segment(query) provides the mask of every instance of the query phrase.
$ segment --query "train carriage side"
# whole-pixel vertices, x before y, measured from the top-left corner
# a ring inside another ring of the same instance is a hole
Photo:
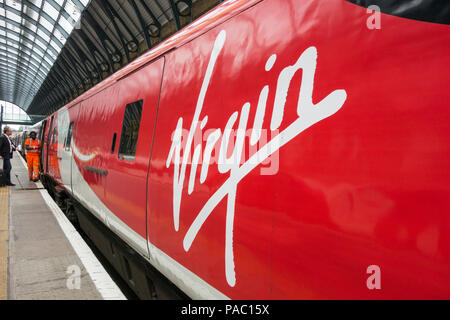
[[[162,259],[167,255],[190,271],[178,270],[183,281],[192,280],[192,288],[199,291],[210,287],[231,298],[279,298],[284,299],[323,298],[395,298],[448,297],[450,278],[450,232],[448,184],[450,170],[448,137],[450,133],[447,85],[450,79],[447,71],[450,34],[447,26],[383,15],[384,28],[396,32],[375,32],[359,21],[366,19],[365,9],[343,1],[285,1],[265,0],[201,36],[167,54],[149,175],[147,219],[150,255]],[[373,267],[380,267],[386,283],[382,290],[372,290],[367,280]],[[418,73],[416,58],[425,52],[427,56]],[[417,282],[417,274],[427,275]]]
[[[396,298],[447,297],[450,280],[450,226],[446,213],[450,207],[448,191],[450,149],[446,141],[450,133],[450,113],[445,102],[450,100],[446,86],[450,79],[446,69],[450,39],[447,26],[383,15],[384,26],[396,32],[375,32],[359,22],[366,17],[365,9],[343,1],[329,0],[326,7],[316,0],[265,0],[181,45],[80,103],[77,117],[63,110],[51,117],[59,124],[60,146],[64,146],[63,132],[73,131],[68,157],[73,195],[85,207],[165,276],[192,298],[270,299],[329,298]],[[367,271],[370,266],[380,266],[387,285],[380,291],[368,289]],[[48,174],[58,181],[65,168],[50,166],[59,147],[48,143]],[[416,57],[424,52],[427,58],[418,73]],[[129,266],[124,262],[125,275],[129,277]],[[54,135],[50,124],[48,138]]]
[[[51,177],[48,170],[49,158],[49,152],[51,141],[51,136],[54,129],[54,115],[56,114],[50,114],[46,120],[48,125],[46,126],[44,132],[43,130],[42,149],[42,160],[41,164],[42,168],[42,171],[45,177],[46,176]]]

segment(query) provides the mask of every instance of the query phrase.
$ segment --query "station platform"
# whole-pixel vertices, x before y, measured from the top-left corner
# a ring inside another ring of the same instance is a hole
[[[19,154],[15,153],[12,162],[12,182],[17,186],[0,188],[0,300],[125,300],[125,296],[111,278],[92,251],[40,183],[29,182],[26,164]]]

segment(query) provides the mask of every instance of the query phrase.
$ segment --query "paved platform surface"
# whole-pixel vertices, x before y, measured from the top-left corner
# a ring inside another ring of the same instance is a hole
[[[9,231],[8,224],[8,209],[9,205],[8,196],[8,188],[4,187],[5,188],[0,188],[0,300],[5,300],[7,297],[7,274],[8,252],[8,240],[9,236],[8,231]]]
[[[125,299],[120,289],[116,286],[92,252],[40,184],[28,181],[28,174],[25,164],[17,152],[12,162],[12,181],[17,186],[0,188],[0,299],[23,300],[86,300],[109,299]]]

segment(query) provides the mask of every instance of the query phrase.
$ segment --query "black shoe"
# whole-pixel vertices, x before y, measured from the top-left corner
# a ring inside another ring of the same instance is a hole
[[[8,183],[7,186],[16,186],[16,184],[10,183]]]

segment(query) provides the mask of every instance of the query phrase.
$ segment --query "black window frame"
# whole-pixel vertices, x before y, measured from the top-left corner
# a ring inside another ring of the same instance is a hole
[[[51,144],[52,140],[52,136],[54,128],[53,126],[54,122],[54,116],[52,116],[51,119],[48,133],[47,140],[46,142],[48,146]]]
[[[44,120],[41,125],[39,132],[38,137],[41,142],[42,144],[43,142],[43,137],[45,130],[47,122],[47,120]]]
[[[64,144],[64,150],[66,151],[70,151],[70,147],[72,139],[73,134],[74,122],[74,121],[70,123],[69,126],[66,138]]]
[[[117,140],[117,133],[115,132],[114,131],[113,136],[111,148],[111,152],[109,153],[113,154],[115,153],[115,149]]]
[[[137,146],[139,138],[140,125],[142,120],[142,115],[144,100],[140,99],[131,103],[128,103],[125,108],[122,124],[122,128],[119,145],[118,152],[118,159],[130,161],[134,161],[137,149]],[[137,121],[137,127],[133,129],[133,133],[130,139],[129,130],[130,126],[130,121]],[[140,110],[133,110],[132,107],[136,107]],[[123,149],[128,148],[125,150]]]

